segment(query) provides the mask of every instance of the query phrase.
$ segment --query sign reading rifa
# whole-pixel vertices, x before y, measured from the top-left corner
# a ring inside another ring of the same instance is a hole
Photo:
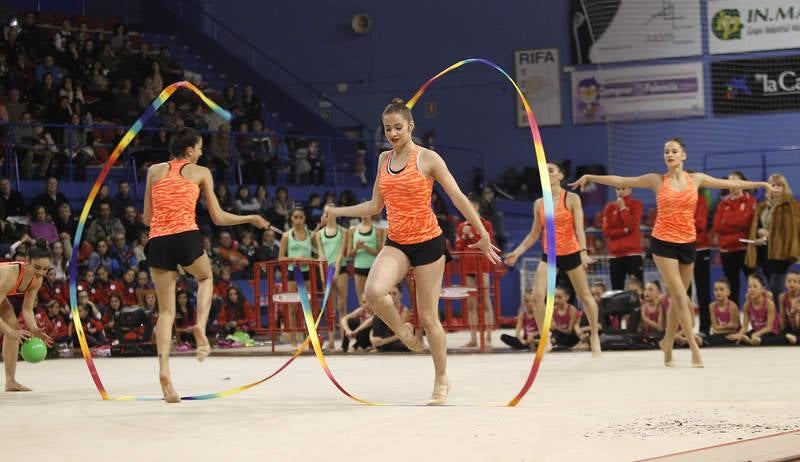
[[[538,50],[522,51],[518,52],[517,61],[518,64],[529,64],[552,63],[556,63],[557,61],[553,49],[542,49]]]

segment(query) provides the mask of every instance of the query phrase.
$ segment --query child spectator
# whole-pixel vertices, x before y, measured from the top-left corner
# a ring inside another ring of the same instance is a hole
[[[374,319],[374,313],[372,307],[368,304],[363,294],[360,301],[360,306],[340,319],[339,323],[343,333],[342,344],[342,350],[346,353],[349,349],[350,340],[355,340],[354,350],[361,348],[366,351],[372,349],[370,341],[370,331],[372,327]]]
[[[714,283],[714,291],[715,301],[709,305],[709,313],[711,321],[711,335],[705,337],[704,342],[710,345],[723,345],[733,343],[728,337],[733,334],[739,331],[741,327],[741,323],[739,311],[737,304],[730,298],[732,294],[729,281],[724,277]]]
[[[729,335],[729,339],[738,343],[743,342],[755,346],[763,344],[768,345],[784,344],[784,338],[780,336],[780,321],[775,309],[772,297],[766,289],[760,275],[753,273],[748,278],[748,288],[744,310],[744,321],[738,333]]]
[[[796,345],[800,334],[800,271],[793,270],[787,273],[786,282],[786,292],[779,295],[780,315],[784,336],[790,345]]]
[[[527,292],[524,297],[524,306],[518,315],[515,330],[515,336],[511,336],[507,334],[501,334],[501,341],[514,349],[527,349],[535,346],[535,338],[538,333],[538,328],[534,317],[535,301],[532,292]]]

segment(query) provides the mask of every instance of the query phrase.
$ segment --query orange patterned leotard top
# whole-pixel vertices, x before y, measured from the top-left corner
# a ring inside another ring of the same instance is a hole
[[[569,255],[580,251],[580,245],[576,235],[574,218],[572,214],[566,207],[566,191],[562,190],[558,200],[555,204],[555,222],[556,256]],[[549,255],[546,242],[547,241],[546,230],[543,221],[542,226],[542,244],[544,252]],[[544,201],[542,200],[539,207],[540,217],[544,218]]]
[[[379,181],[379,190],[384,200],[387,212],[388,228],[388,238],[399,244],[415,244],[427,241],[440,236],[442,232],[431,206],[431,197],[434,180],[426,177],[419,171],[418,164],[420,150],[418,146],[410,155],[406,166],[399,171],[391,171],[390,166],[394,150],[386,156],[385,165],[381,166]]]
[[[691,243],[696,241],[695,214],[698,193],[690,175],[684,171],[686,186],[682,191],[676,191],[670,187],[668,176],[664,174],[662,184],[657,195],[657,212],[656,221],[652,232],[652,236],[662,241],[673,243]]]
[[[184,158],[168,161],[169,169],[166,175],[154,183],[151,188],[152,214],[149,238],[176,234],[199,229],[196,222],[195,209],[199,194],[199,186],[181,175],[181,168],[190,162]]]

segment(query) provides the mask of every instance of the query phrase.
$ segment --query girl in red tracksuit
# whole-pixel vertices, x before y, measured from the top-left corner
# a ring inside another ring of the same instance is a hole
[[[476,280],[479,272],[483,280],[485,316],[484,321],[487,326],[494,325],[494,312],[489,291],[492,266],[488,260],[481,259],[481,269],[476,268],[473,259],[462,261],[462,269],[466,275],[466,287],[477,287]],[[470,249],[470,245],[477,243],[480,239],[480,235],[475,231],[466,219],[457,225],[455,250],[460,251]],[[477,316],[478,302],[475,297],[468,297],[467,302],[469,311],[470,339],[465,347],[477,347]],[[489,234],[490,242],[494,245],[496,244],[493,229],[491,222],[481,217],[480,219]],[[481,198],[471,193],[468,198],[471,205],[478,214]],[[491,328],[487,327],[486,332],[486,345],[491,348]]]
[[[44,280],[37,294],[39,305],[46,305],[51,301],[56,300],[62,305],[67,304],[68,298],[68,292],[66,282],[56,280],[56,270],[51,268],[47,272]]]
[[[643,213],[643,206],[642,202],[631,197],[632,188],[626,187],[616,188],[617,197],[616,201],[610,202],[605,206],[603,213],[603,234],[609,253],[612,257],[609,261],[609,268],[612,285],[612,290],[623,290],[625,285],[625,279],[627,275],[635,276],[639,281],[643,281],[643,256],[642,236],[640,227]]]
[[[752,220],[757,204],[757,200],[747,192],[741,189],[731,189],[727,195],[718,204],[713,221],[713,233],[716,237],[718,242],[724,275],[730,284],[731,294],[731,300],[738,305],[740,300],[740,274],[744,273],[746,277],[753,271],[744,265],[746,249],[746,245],[738,240],[748,238]],[[729,179],[747,180],[740,171],[734,171],[729,175]]]

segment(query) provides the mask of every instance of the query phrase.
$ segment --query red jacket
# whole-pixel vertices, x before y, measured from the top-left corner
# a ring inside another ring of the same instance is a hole
[[[54,317],[49,317],[50,326],[50,330],[46,332],[49,336],[55,340],[62,339],[68,335],[68,323],[61,314]]]
[[[234,312],[235,308],[226,304],[220,312],[217,321],[221,324],[231,321],[236,321],[238,327],[243,331],[247,331],[255,327],[256,323],[256,318],[255,313],[250,303],[245,300],[243,304],[243,312],[244,318],[236,319]]]
[[[232,285],[232,283],[230,280],[226,281],[221,279],[214,284],[213,295],[217,297],[222,298],[223,300],[227,299],[228,291]]]
[[[479,241],[480,237],[476,231],[472,229],[472,238],[468,239],[465,235],[464,230],[464,226],[471,226],[467,220],[457,224],[456,233],[455,251],[470,250],[469,246]],[[464,273],[473,274],[477,274],[477,270],[475,267],[475,263],[474,259],[470,258],[462,261],[462,269]],[[495,245],[494,233],[492,223],[483,218],[480,218],[481,222],[488,232],[491,243]],[[487,258],[481,257],[481,271],[487,273],[491,271],[492,266]]]
[[[643,211],[643,205],[641,201],[633,198],[629,195],[624,198],[626,208],[620,211],[616,201],[609,202],[605,207],[603,213],[603,235],[610,254],[615,257],[621,257],[643,253],[641,229],[640,228]]]
[[[69,297],[67,286],[65,282],[55,282],[51,285],[46,281],[44,281],[38,292],[38,300],[40,305],[44,305],[53,300],[57,301],[62,305],[68,305],[68,295]]]
[[[696,250],[705,250],[710,247],[710,243],[708,229],[708,207],[706,199],[703,194],[698,194],[695,213],[696,243]]]
[[[718,236],[718,244],[721,251],[728,252],[744,250],[747,246],[738,240],[742,238],[748,238],[751,224],[757,205],[757,200],[745,192],[736,198],[728,196],[719,202],[713,220],[713,233]]]

